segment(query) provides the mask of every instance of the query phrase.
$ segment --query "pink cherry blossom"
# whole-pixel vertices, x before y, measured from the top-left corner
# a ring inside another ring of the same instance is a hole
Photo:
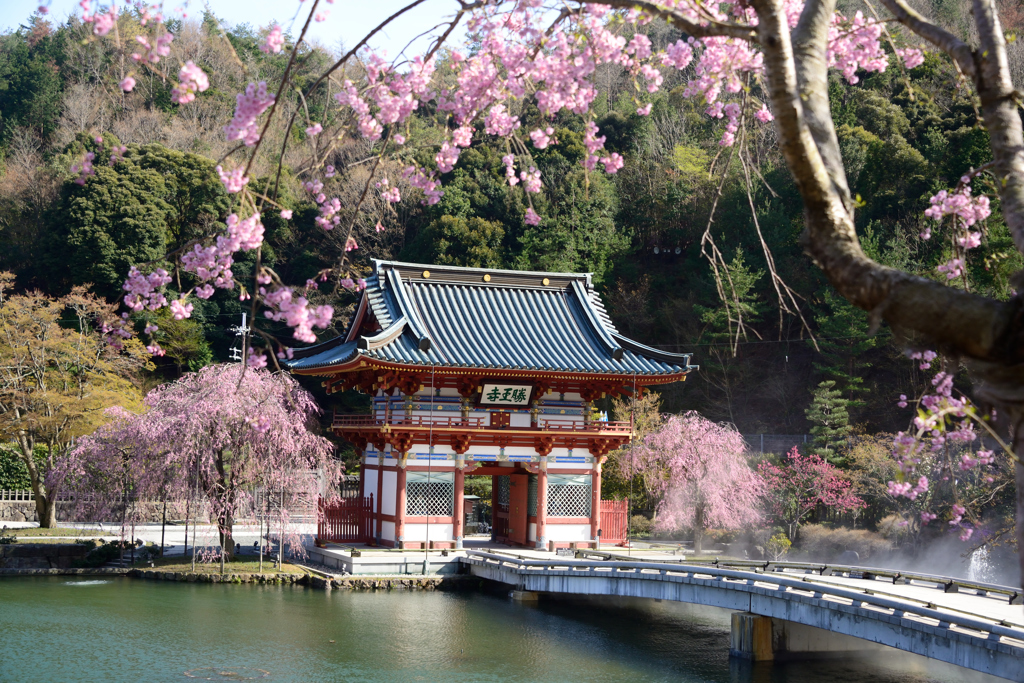
[[[260,45],[259,49],[266,54],[276,53],[280,53],[284,46],[285,40],[279,25],[274,24],[271,28],[266,37],[264,43]]]
[[[924,61],[924,55],[920,49],[912,48],[908,48],[904,49],[897,49],[896,54],[903,60],[904,64],[907,69],[913,69],[921,65]]]
[[[349,237],[346,242],[344,249],[347,253],[348,252],[359,249],[358,243],[353,237]]]
[[[526,212],[524,222],[528,225],[535,226],[540,224],[541,218],[534,210],[533,207],[529,207]]]
[[[70,168],[70,172],[79,176],[73,182],[79,185],[85,186],[87,176],[95,175],[95,170],[92,162],[95,158],[95,153],[91,152],[86,152],[81,160],[72,164]]]
[[[960,258],[954,258],[947,262],[947,263],[937,266],[937,271],[946,274],[947,279],[953,279],[959,277],[963,274],[965,265],[964,260]]]
[[[280,211],[280,217],[286,220],[290,220],[293,215],[293,211],[289,209],[285,209]]]
[[[535,193],[540,193],[542,185],[541,182],[541,174],[539,170],[531,166],[528,171],[520,171],[520,179],[523,182],[526,192]]]
[[[238,193],[249,182],[249,178],[243,175],[245,170],[244,167],[240,166],[227,173],[225,173],[219,164],[215,169],[220,179],[228,193]]]
[[[545,129],[537,129],[530,132],[529,134],[534,146],[539,149],[546,149],[552,141],[551,137],[554,133],[554,129],[550,126]]]
[[[460,151],[457,146],[450,145],[446,140],[440,150],[435,156],[435,162],[438,168],[441,173],[448,173],[453,169],[458,160]]]
[[[772,114],[768,109],[766,104],[762,104],[761,109],[754,114],[757,119],[763,123],[766,123],[774,120],[774,116]]]
[[[119,85],[124,92],[131,92],[134,88],[136,84],[136,80],[131,76],[129,75],[122,80]]]
[[[194,100],[196,92],[203,92],[209,88],[209,81],[206,74],[190,60],[179,70],[179,84],[172,89],[171,100],[179,104],[185,104]]]
[[[170,310],[175,320],[182,320],[190,317],[193,310],[193,306],[191,303],[187,303],[184,299],[176,299],[170,303]]]
[[[310,126],[305,129],[305,131],[309,137],[314,137],[318,135],[323,129],[320,123],[318,122]]]
[[[98,36],[105,36],[113,29],[117,19],[117,10],[116,5],[112,3],[108,11],[102,14],[98,14],[93,17],[93,33]]]
[[[959,191],[949,192],[944,189],[930,199],[931,207],[924,211],[924,215],[940,222],[945,216],[950,215],[956,216],[962,221],[964,226],[969,227],[982,220],[988,218],[991,213],[989,200],[987,196],[972,197],[970,187],[966,185]]]
[[[261,114],[275,102],[275,95],[268,92],[266,82],[262,81],[258,84],[249,83],[244,93],[239,93],[236,97],[236,107],[232,121],[224,129],[227,141],[242,140],[246,146],[253,146],[260,138],[257,121]]]
[[[80,437],[71,453],[51,472],[48,484],[67,486],[71,518],[124,520],[128,523],[142,522],[138,506],[130,506],[122,518],[123,502],[128,496],[179,503],[190,500],[191,516],[214,520],[227,551],[231,553],[233,520],[260,506],[256,492],[270,488],[278,491],[272,525],[284,534],[281,540],[299,554],[304,550],[298,528],[287,520],[305,501],[317,499],[325,482],[330,487],[339,479],[340,467],[331,443],[310,431],[320,412],[313,397],[287,375],[231,364],[210,366],[152,390],[145,397],[146,410],[136,414],[118,407],[107,411],[108,422],[90,435]],[[326,497],[335,495],[329,487]]]
[[[136,312],[146,309],[155,310],[167,305],[167,299],[158,290],[173,280],[166,270],[158,268],[148,275],[143,275],[136,267],[132,267],[123,288],[127,293],[124,299],[125,306]]]

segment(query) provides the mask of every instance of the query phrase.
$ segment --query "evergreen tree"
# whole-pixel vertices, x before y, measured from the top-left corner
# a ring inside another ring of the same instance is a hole
[[[811,405],[805,412],[808,420],[815,425],[809,430],[814,436],[815,452],[833,464],[840,464],[843,459],[838,453],[838,449],[845,445],[847,439],[852,432],[847,408],[849,401],[842,397],[842,392],[835,388],[836,382],[831,379],[820,383],[814,393]]]
[[[829,287],[823,296],[825,307],[815,318],[818,328],[818,344],[822,354],[821,360],[814,363],[815,368],[826,376],[835,381],[837,390],[846,397],[847,409],[859,409],[866,403],[859,398],[867,392],[863,379],[864,371],[871,367],[866,355],[877,346],[877,338],[869,334],[867,314],[853,306]]]

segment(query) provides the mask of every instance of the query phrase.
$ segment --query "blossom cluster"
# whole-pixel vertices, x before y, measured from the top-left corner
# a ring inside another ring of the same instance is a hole
[[[940,370],[931,380],[932,389],[920,398],[917,413],[912,422],[913,431],[899,432],[895,438],[893,455],[898,465],[901,480],[888,482],[888,492],[895,497],[903,497],[914,500],[928,492],[931,482],[920,470],[931,468],[936,475],[947,481],[955,476],[954,469],[962,473],[976,470],[985,482],[990,483],[994,480],[980,469],[995,463],[993,451],[982,448],[973,453],[963,451],[954,462],[945,462],[942,457],[950,451],[959,452],[968,447],[979,438],[973,425],[981,419],[977,409],[966,397],[953,395],[953,376]],[[960,539],[967,541],[975,530],[963,522],[967,510],[958,504],[953,506],[949,526],[960,529]],[[912,358],[919,360],[921,369],[929,368],[937,355],[931,351],[911,353]],[[922,522],[926,524],[937,518],[936,514],[926,511],[921,514]],[[907,406],[906,397],[901,395],[899,404],[902,408]]]
[[[218,237],[213,245],[206,246],[196,245],[182,257],[182,264],[185,271],[195,274],[204,285],[196,289],[196,295],[205,299],[211,297],[215,288],[229,289],[234,286],[232,267],[234,254],[238,251],[246,251],[258,248],[263,242],[264,229],[258,213],[241,220],[235,213],[228,216],[226,234]]]
[[[149,37],[141,34],[136,36],[136,40],[144,49],[144,53],[131,53],[131,59],[136,62],[141,62],[153,64],[159,63],[160,59],[170,54],[170,46],[174,39],[174,35],[168,31],[164,31],[156,36],[152,43]]]
[[[146,309],[155,310],[167,305],[167,300],[164,294],[158,291],[164,286],[170,283],[172,279],[166,270],[159,268],[147,275],[143,275],[134,265],[130,270],[128,278],[122,287],[127,293],[124,299],[125,306],[136,312]]]
[[[81,160],[73,163],[70,168],[71,174],[78,174],[78,176],[73,182],[84,187],[87,177],[95,174],[95,170],[92,162],[95,158],[95,153],[91,152],[86,152]]]
[[[225,173],[222,166],[218,165],[215,169],[220,179],[228,193],[236,193],[241,191],[244,186],[248,184],[249,178],[244,175],[245,168],[240,166],[229,172]]]
[[[285,42],[280,25],[274,24],[271,28],[266,37],[264,43],[260,45],[259,49],[266,54],[275,53],[280,53],[284,46]]]
[[[981,231],[968,229],[991,216],[990,202],[988,196],[973,196],[970,184],[972,177],[966,174],[960,180],[959,190],[950,191],[943,190],[929,199],[931,206],[924,211],[925,216],[940,222],[947,216],[953,216],[953,234],[956,247],[959,247],[955,256],[945,263],[938,266],[937,270],[951,280],[963,275],[966,267],[965,257],[966,252],[981,245]],[[927,241],[932,236],[931,227],[926,226],[919,236]]]
[[[291,289],[283,287],[270,290],[261,287],[259,291],[264,303],[269,308],[263,313],[268,319],[276,321],[283,321],[290,327],[294,328],[293,337],[301,341],[312,343],[316,341],[316,337],[313,331],[314,326],[323,329],[329,326],[334,313],[333,307],[326,305],[311,307],[307,299],[303,297],[295,295]]]
[[[172,89],[171,100],[179,104],[186,104],[194,100],[197,92],[203,92],[209,88],[209,81],[206,73],[189,59],[180,70],[178,75],[179,83]]]
[[[258,131],[257,120],[264,111],[274,104],[275,97],[274,93],[268,93],[266,81],[262,81],[258,83],[249,83],[244,93],[236,94],[236,107],[232,121],[224,127],[226,141],[242,140],[246,146],[253,146],[259,141],[260,135]]]

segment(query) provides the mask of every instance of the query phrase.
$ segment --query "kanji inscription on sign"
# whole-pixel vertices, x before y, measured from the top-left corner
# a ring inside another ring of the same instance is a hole
[[[480,405],[487,405],[528,406],[532,397],[533,385],[514,385],[490,383],[483,383],[480,399]]]

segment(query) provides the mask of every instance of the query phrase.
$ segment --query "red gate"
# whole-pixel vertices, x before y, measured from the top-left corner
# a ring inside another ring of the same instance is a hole
[[[608,544],[625,545],[627,538],[629,507],[629,499],[620,501],[614,500],[601,500],[601,543]]]
[[[373,495],[363,498],[342,498],[328,504],[321,500],[319,504],[318,527],[318,540],[325,542],[348,543],[368,543],[372,536],[372,525]]]

